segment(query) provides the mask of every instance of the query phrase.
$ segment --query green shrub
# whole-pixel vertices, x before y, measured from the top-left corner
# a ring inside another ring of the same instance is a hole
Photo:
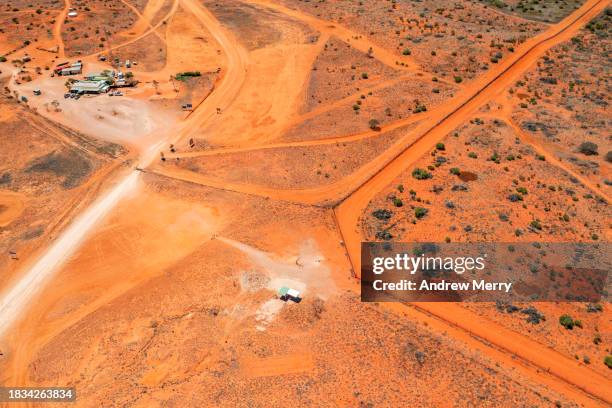
[[[462,78],[461,76],[456,76],[455,75],[454,80],[457,83],[461,83],[463,79]]]
[[[542,230],[542,226],[539,220],[534,220],[530,222],[530,226],[535,229],[538,230]]]
[[[402,207],[403,205],[403,203],[401,199],[396,197],[393,197],[392,200],[395,207]]]
[[[468,155],[468,157],[475,159],[479,156],[474,152],[469,152]]]
[[[527,195],[528,193],[527,189],[524,187],[519,187],[515,190],[518,192],[524,195]]]
[[[367,72],[363,72],[361,75],[361,78],[364,79],[368,79],[368,77],[369,77]]]
[[[419,180],[423,180],[427,179],[432,178],[432,174],[429,172],[425,170],[420,168],[417,168],[413,170],[412,175],[415,179]]]
[[[183,72],[176,74],[175,79],[180,81],[184,81],[190,77],[200,77],[201,75],[202,74],[198,71],[186,71],[184,72]]]
[[[402,52],[402,54],[406,56],[411,55],[411,50],[407,48],[405,48]]]
[[[422,218],[428,213],[428,209],[421,207],[416,207],[414,210],[415,216],[417,219],[421,219]]]
[[[378,130],[380,129],[379,125],[379,121],[376,119],[370,119],[368,123],[369,123],[369,125],[370,129],[374,130]]]
[[[564,314],[559,319],[559,323],[565,328],[569,330],[572,330],[574,326],[574,321],[570,315]]]
[[[387,220],[391,218],[393,214],[392,213],[390,210],[384,209],[376,209],[372,214],[374,217],[380,220]]]
[[[612,369],[612,355],[607,355],[604,360],[604,363],[608,368]]]
[[[449,170],[451,174],[456,175],[460,175],[461,173],[460,169],[456,167],[454,167]]]
[[[426,105],[422,104],[421,104],[417,102],[414,112],[414,113],[418,113],[427,111],[427,109]]]
[[[436,144],[436,149],[442,151],[446,150],[445,149],[445,144],[440,142]]]

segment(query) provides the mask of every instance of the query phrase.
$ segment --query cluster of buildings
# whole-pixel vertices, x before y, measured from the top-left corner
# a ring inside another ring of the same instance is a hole
[[[69,92],[72,94],[98,94],[107,93],[111,88],[128,87],[133,86],[138,82],[133,79],[131,73],[124,74],[122,71],[105,70],[103,71],[90,73],[84,76],[84,79],[76,80],[71,80],[68,82]],[[70,64],[66,62],[58,65],[53,72],[60,76],[65,76],[78,75],[82,73],[83,66],[81,61]]]

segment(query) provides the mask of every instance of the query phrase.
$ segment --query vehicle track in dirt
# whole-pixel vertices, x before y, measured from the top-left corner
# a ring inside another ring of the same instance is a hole
[[[435,144],[455,128],[463,123],[480,107],[507,88],[520,75],[532,66],[545,51],[561,42],[568,40],[583,26],[605,8],[608,2],[600,0],[591,0],[558,24],[551,25],[548,30],[522,44],[513,55],[496,69],[467,87],[443,109],[418,128],[420,136],[406,146],[399,142],[375,160],[380,166],[375,170],[370,162],[349,177],[327,186],[303,190],[279,190],[243,184],[229,183],[181,170],[163,171],[155,170],[156,173],[217,188],[264,196],[285,201],[316,205],[334,205],[334,214],[341,234],[344,238],[348,255],[356,275],[360,270],[360,245],[362,236],[358,220],[372,198],[419,158],[428,153]],[[503,330],[493,322],[485,322],[458,305],[438,304],[415,304],[415,308],[490,344],[492,348],[510,353],[532,367],[531,374],[559,392],[570,395],[574,400],[588,406],[609,404],[611,400],[609,381],[556,352],[513,331]],[[448,311],[449,306],[462,318],[454,318]]]
[[[346,42],[360,51],[369,55],[388,66],[396,69],[416,71],[418,67],[413,60],[404,56],[399,56],[394,54],[386,49],[379,46],[366,37],[347,28],[337,23],[322,20],[306,13],[266,0],[245,0],[245,2],[262,6],[274,10],[303,22],[320,31],[333,35]],[[403,65],[398,64],[403,63]]]
[[[65,58],[65,48],[63,40],[61,31],[63,27],[64,21],[66,20],[71,4],[70,0],[64,0],[64,8],[60,12],[60,14],[56,17],[56,21],[53,28],[53,37],[54,37],[58,47],[58,56],[61,58]]]
[[[0,337],[4,336],[13,323],[18,320],[41,289],[45,287],[59,268],[77,249],[90,232],[121,200],[129,192],[135,188],[140,172],[135,171],[139,166],[146,167],[159,153],[162,143],[172,143],[184,136],[188,136],[193,129],[192,126],[200,126],[215,115],[215,106],[224,106],[230,104],[239,92],[246,70],[244,58],[246,54],[236,43],[232,43],[217,20],[195,0],[181,0],[183,5],[190,9],[193,13],[214,36],[228,54],[228,71],[213,94],[203,103],[195,114],[182,124],[174,135],[152,146],[144,152],[132,167],[133,171],[117,181],[115,185],[102,193],[67,225],[49,246],[39,253],[36,258],[28,261],[23,271],[2,294],[0,298]]]
[[[420,121],[430,116],[430,114],[426,114],[412,116],[408,118],[400,120],[381,126],[381,130],[370,130],[350,135],[302,141],[274,143],[261,145],[212,149],[208,150],[202,150],[189,152],[169,153],[165,155],[167,159],[180,158],[189,158],[234,153],[250,152],[262,150],[283,148],[302,147],[317,146],[357,141],[384,135],[391,131]]]
[[[416,130],[421,135],[409,145],[394,151],[388,150],[386,155],[393,155],[376,173],[364,181],[344,200],[335,209],[338,217],[339,225],[347,239],[346,245],[357,274],[360,270],[360,253],[361,232],[355,229],[358,225],[359,219],[371,199],[418,159],[429,152],[435,145],[454,129],[468,120],[475,111],[507,88],[520,75],[532,66],[545,51],[562,42],[568,40],[581,28],[606,7],[608,0],[590,0],[569,16],[543,33],[522,44],[513,55],[495,70],[488,73],[480,81],[476,81],[461,92],[457,97],[450,101],[446,110],[441,111],[437,117],[433,117]]]
[[[494,71],[467,87],[445,107],[439,110],[416,129],[420,135],[416,141],[401,140],[361,170],[343,180],[326,186],[303,190],[280,190],[248,185],[236,185],[188,172],[172,171],[165,174],[154,168],[152,172],[221,189],[233,189],[249,194],[262,195],[281,200],[317,205],[334,206],[334,214],[341,234],[344,238],[349,258],[356,273],[360,271],[359,246],[362,238],[358,220],[371,199],[418,159],[429,152],[434,145],[498,92],[502,91],[519,75],[529,68],[545,50],[567,39],[607,5],[607,1],[591,0],[563,21],[550,27],[547,31],[522,45],[512,57]],[[609,381],[584,367],[575,369],[574,365],[569,365],[568,359],[536,342],[509,330],[497,332],[498,324],[474,318],[471,313],[458,305],[436,304],[414,304],[408,306],[413,316],[421,321],[438,322],[434,327],[454,333],[453,335],[496,359],[517,367],[522,365],[532,379],[539,381],[585,405],[605,405],[611,401]],[[230,105],[239,92],[245,77],[248,55],[233,43],[215,18],[195,0],[180,0],[210,31],[228,54],[228,71],[221,80],[221,84],[179,128],[172,140],[179,140],[189,136],[214,117],[216,107]],[[151,156],[140,162],[145,164],[159,150],[156,146],[151,149]],[[258,4],[271,4],[264,1],[254,0]],[[177,0],[172,9],[179,6]],[[375,49],[374,56],[380,57]],[[315,19],[319,25],[322,20]]]

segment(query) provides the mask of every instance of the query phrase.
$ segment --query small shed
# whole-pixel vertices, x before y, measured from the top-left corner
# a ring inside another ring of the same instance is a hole
[[[66,67],[62,68],[58,73],[62,76],[69,75],[74,75],[81,74],[82,72],[82,63],[78,62]]]

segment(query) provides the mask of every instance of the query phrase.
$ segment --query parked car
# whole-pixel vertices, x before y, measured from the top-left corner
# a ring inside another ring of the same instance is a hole
[[[66,93],[65,95],[64,93],[64,98],[67,99],[71,97],[71,94],[70,93]]]

